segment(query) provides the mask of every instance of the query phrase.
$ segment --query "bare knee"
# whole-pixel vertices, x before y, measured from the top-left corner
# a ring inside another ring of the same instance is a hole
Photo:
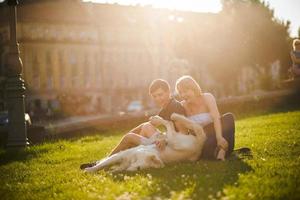
[[[138,134],[132,133],[128,133],[123,137],[122,141],[128,145],[132,146],[139,145],[140,143],[140,136],[136,135]]]
[[[149,122],[145,122],[142,127],[141,134],[142,136],[149,137],[154,133],[156,132],[156,128]]]
[[[149,122],[145,122],[144,124],[143,122],[142,130],[148,131],[151,130],[155,130],[155,127]]]
[[[129,148],[131,148],[140,144],[141,143],[139,138],[142,137],[138,135],[133,133],[126,133],[128,134],[124,135],[120,142],[113,150],[110,154],[109,156],[110,156],[121,151],[125,150]]]

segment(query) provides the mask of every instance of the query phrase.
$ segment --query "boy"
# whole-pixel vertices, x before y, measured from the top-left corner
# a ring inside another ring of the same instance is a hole
[[[170,88],[168,82],[162,79],[156,79],[150,84],[149,89],[149,93],[155,104],[161,108],[161,109],[158,115],[166,120],[171,120],[170,117],[173,113],[177,113],[185,116],[185,112],[183,106],[178,101],[171,97],[171,93]],[[160,131],[156,128],[157,124],[154,124],[150,122],[145,122],[131,130],[122,138],[120,142],[113,150],[109,155],[109,156],[126,149],[143,144],[145,145],[155,143],[160,133]],[[177,130],[181,130],[182,128],[179,123],[175,122],[175,126]],[[157,148],[161,149],[163,145],[157,141]]]

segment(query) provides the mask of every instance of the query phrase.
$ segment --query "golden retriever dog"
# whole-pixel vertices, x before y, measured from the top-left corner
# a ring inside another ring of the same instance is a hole
[[[202,148],[204,143],[206,139],[206,136],[201,126],[190,120],[184,116],[174,113],[171,117],[172,120],[181,122],[186,128],[192,130],[194,134],[191,134],[176,132],[174,126],[173,122],[165,120],[158,116],[151,117],[150,121],[161,124],[166,127],[166,133],[162,134],[158,139],[165,140],[167,144],[163,150],[158,149],[155,144],[146,145],[142,145],[122,151],[98,161],[96,165],[92,167],[85,168],[85,172],[94,172],[105,168],[111,166],[113,171],[134,171],[139,169],[154,168],[160,168],[164,166],[164,164],[169,163],[183,161],[196,161],[201,154]]]

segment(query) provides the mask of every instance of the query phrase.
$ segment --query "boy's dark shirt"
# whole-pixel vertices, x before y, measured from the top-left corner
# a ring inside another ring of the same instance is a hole
[[[180,114],[185,116],[186,114],[184,108],[181,104],[181,103],[176,100],[173,98],[171,98],[171,99],[166,107],[162,108],[159,113],[158,115],[164,119],[167,120],[171,121],[170,116],[174,113]]]

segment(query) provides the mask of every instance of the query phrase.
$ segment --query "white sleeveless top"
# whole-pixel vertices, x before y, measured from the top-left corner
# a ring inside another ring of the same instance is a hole
[[[200,124],[201,126],[205,126],[210,123],[213,122],[213,119],[209,113],[201,113],[193,115],[186,117],[193,121]]]

